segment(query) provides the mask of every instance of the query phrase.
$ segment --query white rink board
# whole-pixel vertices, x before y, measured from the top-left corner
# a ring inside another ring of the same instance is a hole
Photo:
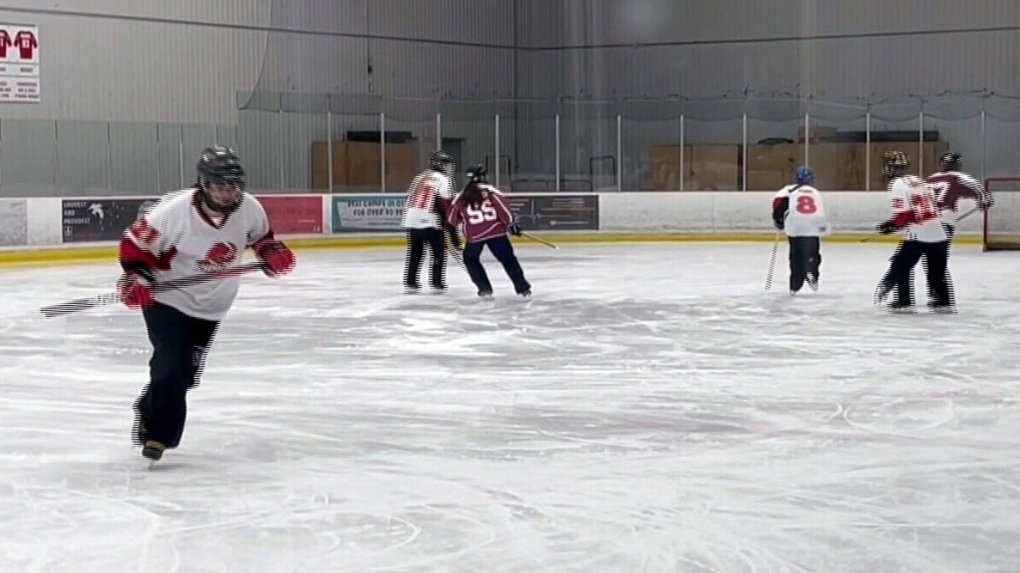
[[[773,192],[617,192],[599,193],[600,209],[600,231],[616,233],[699,233],[730,234],[752,232],[770,232],[773,228],[770,215]],[[876,225],[890,216],[884,192],[823,191],[824,206],[833,225],[833,233],[871,233]],[[61,246],[61,198],[28,198],[28,247]],[[958,234],[974,234],[981,230],[981,216],[973,215],[961,224]],[[329,216],[331,195],[323,195],[323,212]],[[327,217],[323,233],[329,236],[330,230]],[[85,245],[64,245],[69,248],[97,245],[93,243]]]
[[[536,294],[529,304],[515,298],[498,264],[484,256],[498,298],[478,301],[464,273],[453,267],[447,297],[401,295],[402,251],[319,251],[300,255],[296,273],[279,280],[246,275],[237,303],[220,330],[201,385],[189,395],[189,421],[182,444],[152,470],[129,444],[132,402],[145,381],[149,351],[140,315],[118,305],[51,321],[34,314],[38,306],[108,291],[118,275],[116,265],[0,270],[5,299],[0,311],[0,539],[0,572],[411,572],[747,573],[1006,572],[1019,563],[1020,371],[1020,268],[1013,253],[982,254],[974,247],[955,248],[951,262],[960,301],[959,315],[890,315],[871,308],[871,291],[887,265],[891,245],[823,245],[822,290],[793,298],[783,293],[784,265],[777,265],[776,293],[762,290],[770,248],[767,244],[521,247],[520,260]]]

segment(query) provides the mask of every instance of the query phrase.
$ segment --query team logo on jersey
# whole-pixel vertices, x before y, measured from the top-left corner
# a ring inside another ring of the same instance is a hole
[[[238,247],[230,243],[216,243],[207,252],[204,259],[198,262],[197,266],[200,270],[208,272],[216,272],[227,268],[238,256]]]

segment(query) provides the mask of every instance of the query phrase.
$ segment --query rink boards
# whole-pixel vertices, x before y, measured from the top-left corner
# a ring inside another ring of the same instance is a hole
[[[773,241],[776,236],[771,219],[772,192],[709,191],[705,192],[508,193],[524,229],[553,242],[568,244],[610,242],[692,242]],[[125,227],[155,202],[159,197],[100,197],[0,199],[0,263],[32,263],[112,259],[116,254],[116,242]],[[297,249],[403,247],[403,235],[398,228],[404,197],[399,194],[264,194],[254,193],[265,207],[275,230]],[[896,237],[875,237],[873,227],[890,216],[885,192],[832,191],[823,193],[825,209],[834,233],[826,241],[857,242],[870,235],[870,241],[895,241]],[[959,225],[957,243],[980,243],[981,217],[973,215]]]

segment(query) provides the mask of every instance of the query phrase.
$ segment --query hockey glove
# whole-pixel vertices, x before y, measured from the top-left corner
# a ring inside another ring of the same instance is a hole
[[[986,211],[994,205],[994,200],[991,195],[988,195],[980,200],[979,199],[978,205],[981,209]]]
[[[783,230],[785,226],[784,221],[784,220],[779,218],[775,218],[774,221],[774,225],[777,230]]]
[[[876,231],[884,235],[894,233],[897,229],[892,220],[886,221],[876,226]]]
[[[508,227],[508,231],[511,235],[516,236],[521,236],[522,232],[519,223],[515,221],[511,223]]]
[[[262,239],[253,245],[253,249],[258,257],[265,265],[264,271],[266,275],[274,278],[288,273],[294,268],[296,261],[294,254],[285,244],[278,240],[274,239]]]
[[[119,279],[116,286],[118,294],[122,303],[132,310],[148,308],[154,303],[154,299],[151,289],[151,282],[140,274],[132,272],[125,272]]]

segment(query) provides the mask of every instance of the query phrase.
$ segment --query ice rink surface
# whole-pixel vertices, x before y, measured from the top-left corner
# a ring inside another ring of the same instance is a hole
[[[145,382],[149,348],[140,315],[117,304],[51,320],[36,313],[40,306],[110,291],[118,272],[112,264],[0,271],[0,572],[466,572],[972,573],[1020,571],[1020,301],[1020,255],[957,246],[950,261],[960,309],[957,315],[890,315],[872,306],[872,294],[893,246],[824,245],[821,291],[786,294],[785,247],[781,247],[773,293],[764,290],[769,244],[519,247],[535,296],[529,303],[515,298],[499,264],[485,258],[498,298],[479,301],[465,274],[453,265],[447,296],[401,294],[401,250],[302,252],[294,275],[276,281],[249,275],[216,341],[201,385],[189,395],[189,418],[183,442],[152,469],[130,444],[131,403]]]

